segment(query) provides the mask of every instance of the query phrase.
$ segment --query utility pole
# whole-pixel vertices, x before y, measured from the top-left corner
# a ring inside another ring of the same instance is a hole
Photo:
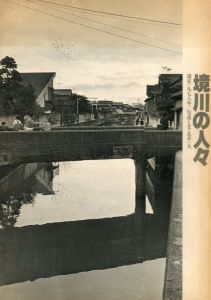
[[[89,97],[88,100],[89,101],[91,102],[91,118],[93,118],[94,112],[94,104],[96,108],[96,112],[97,110],[97,101],[95,101],[99,98],[95,97]],[[94,102],[96,103],[93,103]]]
[[[77,94],[77,112],[76,110],[77,116],[77,123],[79,123],[79,99]]]
[[[57,84],[59,87],[60,89],[60,85],[64,84],[61,82],[61,77],[62,76],[58,75],[58,82],[54,83]]]

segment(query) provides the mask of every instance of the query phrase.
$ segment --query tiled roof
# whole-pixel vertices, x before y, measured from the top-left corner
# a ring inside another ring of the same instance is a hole
[[[159,77],[159,84],[171,85],[172,84],[176,81],[182,80],[182,74],[160,74]]]
[[[143,101],[146,102],[153,99],[154,102],[154,96],[150,96],[152,97],[148,97],[148,98]]]
[[[22,80],[21,84],[25,86],[27,86],[30,84],[31,84],[34,90],[35,95],[37,98],[50,80],[51,79],[55,77],[56,73],[54,72],[34,72],[32,73],[20,73]]]

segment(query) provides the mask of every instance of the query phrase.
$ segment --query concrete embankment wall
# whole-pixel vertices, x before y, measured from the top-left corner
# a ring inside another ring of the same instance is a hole
[[[163,293],[163,300],[182,300],[182,151],[177,151],[175,159],[175,165],[174,176],[173,189],[171,210],[168,239],[167,255],[165,275],[165,279]]]

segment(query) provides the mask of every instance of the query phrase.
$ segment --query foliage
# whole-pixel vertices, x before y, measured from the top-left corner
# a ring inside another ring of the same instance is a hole
[[[6,116],[14,113],[14,99],[12,95],[9,91],[8,89],[1,89],[0,87],[0,115]]]
[[[36,98],[35,98],[33,89],[31,85],[29,85],[26,87],[20,86],[17,92],[14,107],[15,113],[19,115],[30,115],[38,110],[38,108],[36,102]]]
[[[17,70],[17,65],[15,59],[7,56],[0,61],[0,115],[5,115],[3,116],[14,114],[25,114],[32,113],[36,112],[38,108],[36,104],[36,100],[34,94],[32,86],[24,87],[21,83],[22,79],[20,74]]]
[[[91,112],[91,106],[89,101],[85,96],[76,94],[75,92],[73,95],[72,93],[71,99],[74,103],[73,109],[76,114],[77,112],[77,100],[78,102],[78,109],[79,113],[86,113]]]
[[[5,228],[14,227],[15,223],[17,222],[17,218],[18,218],[20,214],[20,210],[22,205],[25,204],[33,203],[34,199],[35,193],[22,193],[16,196],[9,196],[4,202],[0,204],[0,222],[1,226]]]
[[[17,67],[17,65],[14,59],[11,57],[6,56],[6,57],[1,60],[0,62],[1,66],[5,69],[8,69],[8,71],[11,70],[9,71],[16,69]]]
[[[19,72],[16,70],[17,66],[17,65],[14,59],[10,57],[7,56],[1,60],[0,63],[0,86],[1,90],[11,90],[11,92],[18,88],[19,84],[22,80]]]

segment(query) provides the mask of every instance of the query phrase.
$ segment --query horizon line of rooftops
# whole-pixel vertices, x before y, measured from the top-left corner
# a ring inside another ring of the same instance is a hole
[[[70,96],[73,94],[77,94],[76,92],[72,93],[75,88],[54,88],[53,84],[53,80],[56,76],[56,72],[20,72],[22,79],[22,84],[26,86],[26,85],[31,84],[33,87],[36,96],[38,96],[45,85],[52,79],[52,89],[54,92],[54,94]],[[137,103],[130,103],[130,106],[140,104],[145,102],[148,97],[152,96],[152,94],[161,92],[161,86],[169,87],[171,88],[175,86],[177,90],[182,90],[182,74],[176,73],[163,73],[158,75],[158,83],[154,84],[146,84],[146,98],[140,99],[139,97],[129,100]],[[120,97],[114,100],[106,99],[100,99],[97,97],[90,97],[84,95],[91,103],[96,104],[121,105],[129,105],[128,100],[124,99],[124,100]]]

